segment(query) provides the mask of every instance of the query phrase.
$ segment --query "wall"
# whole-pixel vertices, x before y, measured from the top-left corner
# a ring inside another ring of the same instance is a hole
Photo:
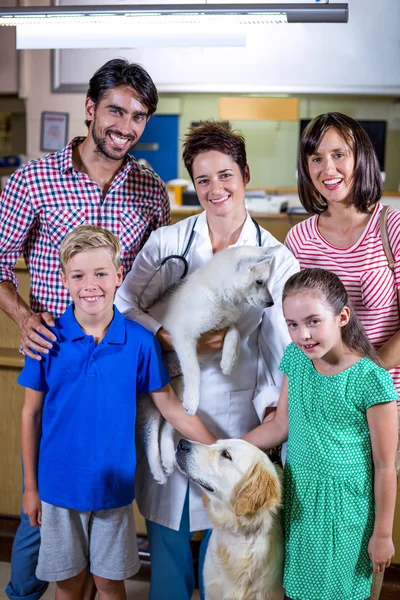
[[[251,169],[251,185],[267,187],[296,187],[296,161],[299,136],[299,126],[298,122],[232,121],[232,125],[240,130],[246,137],[249,164]],[[392,98],[381,97],[305,96],[300,95],[300,118],[310,118],[326,111],[339,111],[358,119],[380,119],[389,121],[386,151],[386,175],[385,190],[397,190],[400,182],[400,102]],[[181,94],[181,139],[192,121],[207,118],[218,118],[218,94]],[[181,176],[185,175],[183,165],[181,165]]]
[[[398,0],[352,0],[349,4],[349,23],[297,23],[273,25],[255,24],[248,28],[245,47],[207,47],[206,43],[200,47],[168,47],[167,40],[160,53],[161,42],[157,42],[159,47],[142,47],[135,34],[137,27],[131,26],[128,41],[121,35],[114,42],[126,47],[125,51],[104,48],[88,50],[85,61],[79,61],[80,50],[69,49],[60,51],[59,85],[72,85],[76,91],[82,91],[91,75],[99,66],[117,54],[125,54],[130,61],[140,62],[151,73],[158,88],[163,92],[270,93],[317,93],[374,94],[389,95],[400,94],[400,61],[393,58],[399,53],[400,31],[400,12]],[[222,24],[217,25],[222,33],[234,33],[235,27],[225,16]],[[63,4],[87,4],[89,0],[58,0]],[[204,33],[212,31],[212,26],[203,25]],[[126,4],[127,0],[116,0],[120,4]],[[97,4],[99,0],[90,0],[90,4]],[[209,0],[209,6],[219,0]],[[331,0],[334,4],[341,0]]]
[[[16,94],[18,91],[18,53],[16,49],[16,37],[15,28],[7,27],[2,27],[0,33],[0,94]],[[1,0],[0,5],[3,7],[10,8],[17,5],[17,0]]]
[[[11,123],[9,135],[9,141],[7,151],[0,147],[0,157],[9,154],[26,154],[26,130],[25,107],[25,103],[15,95],[11,96],[4,96],[0,95],[0,113],[5,114],[10,116]]]
[[[236,121],[232,124],[242,131],[247,140],[248,158],[251,169],[251,185],[255,187],[296,187],[295,173],[299,126],[297,122]],[[21,95],[26,98],[27,122],[27,151],[29,156],[36,157],[41,155],[40,148],[40,115],[43,110],[67,111],[70,115],[69,128],[69,137],[85,135],[84,114],[85,94],[51,94],[51,84],[50,51],[22,51]],[[309,118],[325,111],[336,110],[346,113],[355,118],[388,120],[385,190],[397,190],[400,183],[400,101],[389,97],[300,96],[300,118]],[[161,94],[158,113],[181,114],[180,135],[181,141],[191,122],[209,118],[218,118],[218,94]],[[180,176],[187,176],[181,162],[180,167]]]

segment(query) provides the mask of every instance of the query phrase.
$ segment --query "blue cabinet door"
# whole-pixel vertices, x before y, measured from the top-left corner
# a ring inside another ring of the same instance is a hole
[[[165,182],[178,177],[178,125],[179,115],[155,115],[151,117],[146,125],[144,132],[137,145],[132,149],[131,153],[137,160],[144,159],[149,163],[151,167],[161,178]]]

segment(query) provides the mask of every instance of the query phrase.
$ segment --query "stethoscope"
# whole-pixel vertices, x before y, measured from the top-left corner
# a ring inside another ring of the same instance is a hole
[[[184,279],[188,272],[189,266],[187,256],[192,245],[195,233],[195,229],[198,218],[198,215],[194,220],[186,246],[182,254],[172,254],[165,257],[156,268],[154,272],[141,292],[137,299],[138,305],[141,310],[148,313],[148,308],[144,307],[141,301],[144,293],[151,282],[157,274],[168,261],[172,260],[176,260],[181,262],[183,266],[183,272],[179,279],[180,280]],[[250,217],[256,229],[257,239],[257,245],[261,248],[262,243],[260,226],[254,218]]]

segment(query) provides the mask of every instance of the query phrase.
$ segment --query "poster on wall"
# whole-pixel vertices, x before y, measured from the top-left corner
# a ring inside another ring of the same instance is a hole
[[[40,147],[41,151],[57,151],[63,149],[67,143],[68,129],[68,113],[60,112],[50,112],[46,111],[41,113],[41,138]]]

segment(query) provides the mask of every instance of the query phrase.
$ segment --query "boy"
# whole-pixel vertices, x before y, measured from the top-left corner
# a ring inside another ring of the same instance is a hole
[[[24,487],[23,506],[32,526],[41,525],[41,541],[37,577],[43,581],[57,581],[57,597],[67,599],[81,596],[88,562],[95,579],[96,587],[103,598],[125,599],[124,580],[137,572],[139,565],[132,509],[136,460],[134,437],[136,409],[136,391],[149,394],[162,415],[187,437],[211,444],[215,439],[196,416],[189,418],[169,385],[158,344],[153,335],[139,325],[124,318],[114,306],[115,291],[122,281],[119,240],[110,232],[95,226],[80,226],[65,237],[60,248],[61,277],[63,286],[69,290],[73,302],[52,328],[58,342],[37,361],[28,357],[18,380],[26,389],[22,418],[22,449],[24,469]]]

